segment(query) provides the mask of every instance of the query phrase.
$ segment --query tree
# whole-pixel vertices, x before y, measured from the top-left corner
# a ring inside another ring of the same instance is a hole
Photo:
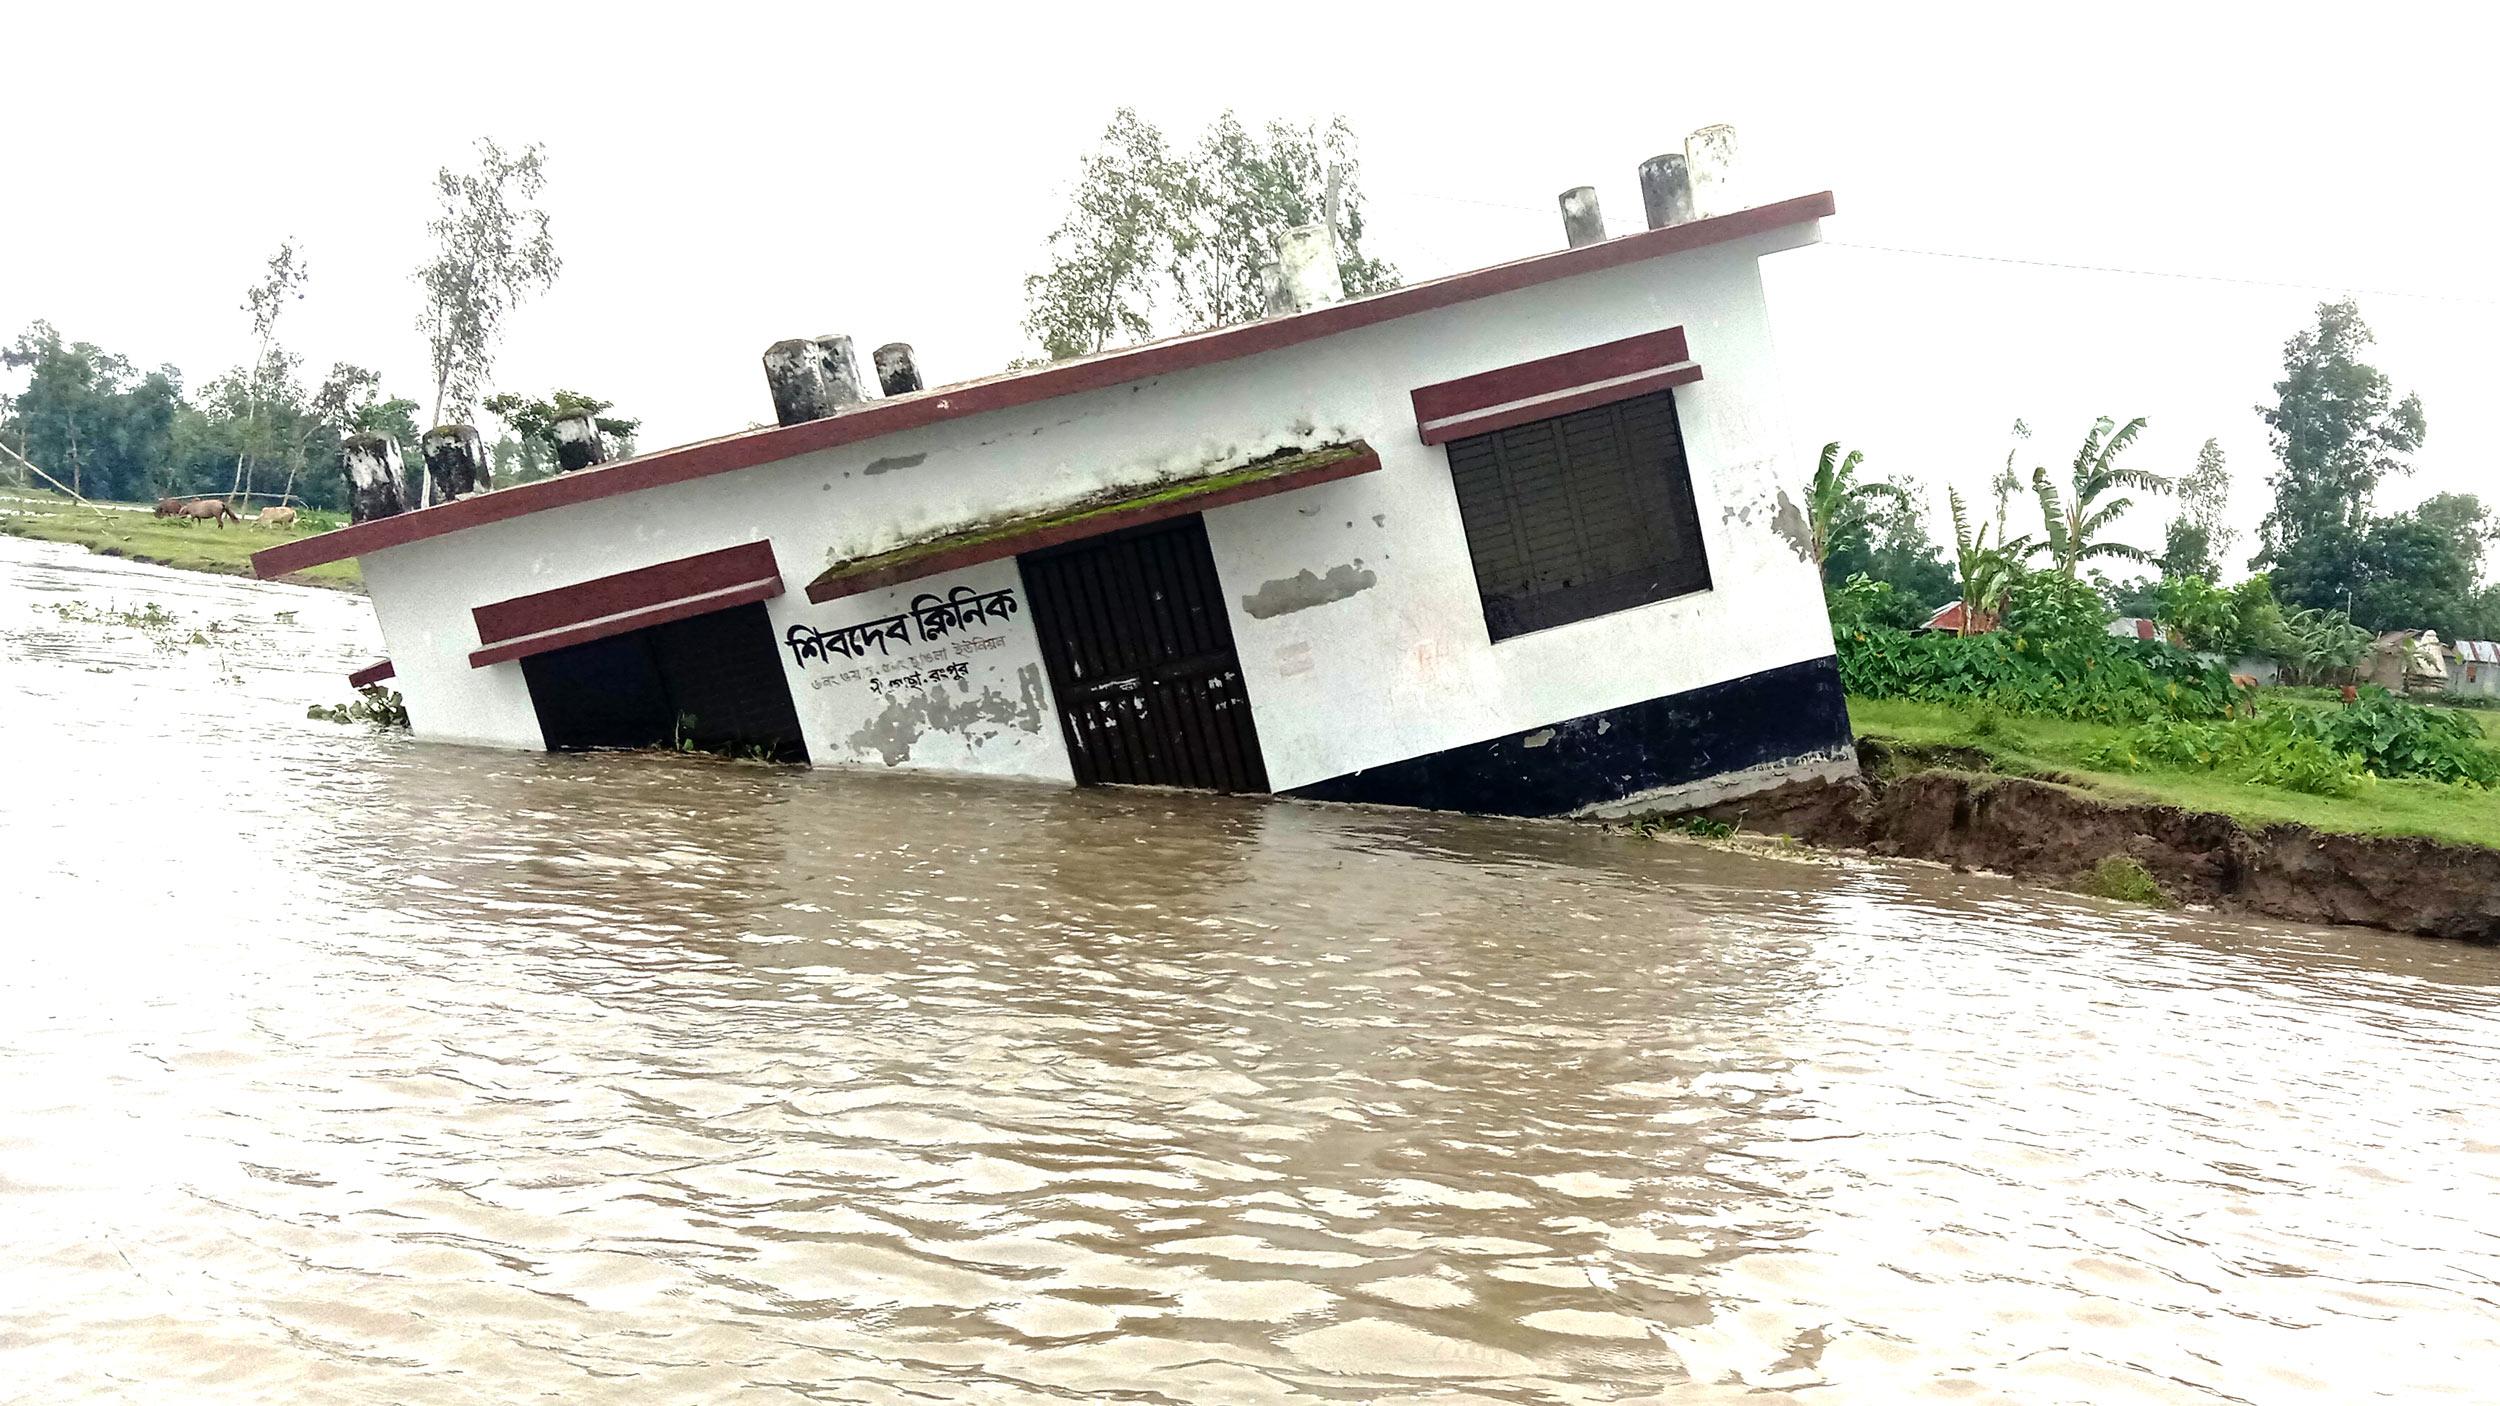
[[[1360,251],[1364,226],[1355,135],[1341,116],[1326,125],[1270,122],[1262,135],[1253,135],[1227,110],[1204,133],[1182,176],[1180,220],[1174,229],[1172,275],[1178,305],[1193,330],[1255,320],[1266,313],[1266,266],[1274,260],[1277,237],[1289,229],[1334,218],[1341,284],[1350,297],[1397,286],[1394,267]]]
[[[180,373],[169,365],[143,375],[127,358],[86,342],[67,342],[52,324],[38,320],[0,354],[0,365],[27,372],[26,387],[5,403],[5,432],[21,454],[86,497],[132,500],[150,497],[167,458],[181,396]]]
[[[533,457],[540,464],[554,463],[557,441],[553,426],[557,420],[576,414],[589,414],[606,444],[609,457],[629,455],[640,420],[606,416],[613,403],[561,388],[545,401],[508,393],[487,398],[482,407],[501,421],[508,432],[541,451]]]
[[[268,261],[263,278],[247,288],[243,309],[250,315],[254,356],[249,367],[235,374],[242,407],[243,432],[239,439],[233,478],[227,497],[249,493],[251,462],[275,437],[262,431],[260,409],[263,398],[286,396],[293,390],[293,373],[301,361],[285,351],[276,338],[276,324],[287,303],[301,300],[309,271],[291,239],[284,240]]]
[[[1975,532],[1970,528],[1966,508],[1957,490],[1948,489],[1949,514],[1954,536],[1956,575],[1960,583],[1962,612],[1959,634],[1971,634],[1983,618],[1998,615],[2021,572],[2020,561],[2033,547],[2028,538],[2018,538],[1991,549],[1987,542],[1989,525],[1982,522]]]
[[[2217,439],[2210,438],[2201,446],[2195,468],[2179,481],[2179,509],[2166,530],[2161,566],[2165,577],[2197,576],[2210,581],[2219,576],[2218,559],[2228,552],[2234,535],[2225,524],[2230,482],[2224,455]]]
[[[1047,241],[1049,268],[1025,279],[1027,310],[1023,329],[1040,343],[1044,357],[1054,361],[1101,351],[1117,339],[1139,339],[1150,333],[1158,280],[1171,259],[1171,237],[1184,201],[1182,168],[1171,156],[1160,130],[1122,106],[1082,165],[1069,213]]]
[[[2413,394],[2396,401],[2386,375],[2358,359],[2373,338],[2352,300],[2319,305],[2317,325],[2285,343],[2285,378],[2275,383],[2276,405],[2259,406],[2279,468],[2269,479],[2275,501],[2261,526],[2254,566],[2271,568],[2277,595],[2297,605],[2320,607],[2358,590],[2352,569],[2369,528],[2373,495],[2385,478],[2409,472],[2409,456],[2420,447],[2427,427],[2421,403]]]
[[[1997,475],[1991,480],[1991,489],[1994,499],[1996,533],[2001,542],[2010,532],[2008,513],[2010,502],[2023,490],[2023,481],[2014,467],[2022,443],[2032,437],[2027,421],[2018,417],[2011,427],[2011,443],[2004,463]]]
[[[2479,560],[2490,531],[2491,515],[2473,495],[2443,494],[2406,513],[2373,517],[2357,540],[2352,558],[2344,564],[2350,593],[2350,615],[2355,623],[2373,631],[2432,628],[2449,637],[2470,612],[2476,594]]]
[[[545,211],[535,206],[545,187],[545,148],[535,142],[510,155],[491,139],[480,139],[478,169],[467,174],[443,166],[435,177],[440,211],[425,227],[436,252],[414,275],[426,298],[417,325],[427,338],[434,381],[433,422],[445,424],[448,413],[466,415],[490,377],[506,316],[525,299],[552,286],[561,269]]]
[[[1326,125],[1273,123],[1254,135],[1229,111],[1213,122],[1188,157],[1176,156],[1159,128],[1123,106],[1083,162],[1068,213],[1046,243],[1047,268],[1027,278],[1025,328],[1048,361],[1083,355],[1152,335],[1159,322],[1190,331],[1255,319],[1266,314],[1265,267],[1273,260],[1275,237],[1285,229],[1334,217],[1340,277],[1350,295],[1396,286],[1395,267],[1362,252],[1363,205],[1353,133],[1341,117]]]
[[[1889,481],[1859,481],[1856,476],[1863,459],[1862,451],[1851,450],[1843,457],[1839,441],[1824,445],[1808,493],[1807,514],[1815,563],[1819,569],[1827,569],[1834,547],[1843,541],[1864,541],[1868,531],[1869,504],[1879,501],[1908,502],[1908,493]]]
[[[1884,481],[1899,493],[1881,495],[1866,501],[1865,532],[1842,535],[1823,565],[1827,587],[1845,584],[1855,574],[1890,588],[1891,596],[1882,623],[1910,627],[1923,622],[1935,607],[1953,598],[1956,589],[1954,570],[1943,560],[1909,487],[1895,480]]]
[[[2112,558],[2138,562],[2152,561],[2150,552],[2101,535],[2133,506],[2132,499],[2123,496],[2101,503],[2102,496],[2117,487],[2165,493],[2172,485],[2158,474],[2121,467],[2115,462],[2147,424],[2141,416],[2120,427],[2109,417],[2100,417],[2089,430],[2071,465],[2069,485],[2062,496],[2044,468],[2034,468],[2031,482],[2044,516],[2045,534],[2040,545],[2057,573],[2076,580],[2085,561]]]

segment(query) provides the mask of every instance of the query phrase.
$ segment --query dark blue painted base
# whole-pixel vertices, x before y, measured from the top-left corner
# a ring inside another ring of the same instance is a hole
[[[1752,768],[1846,750],[1853,745],[1835,658],[1825,657],[1421,757],[1356,771],[1286,792],[1300,798],[1409,806],[1486,814],[1552,816]]]

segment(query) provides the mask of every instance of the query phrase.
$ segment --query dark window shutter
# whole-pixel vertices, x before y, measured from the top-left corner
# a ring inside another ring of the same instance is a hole
[[[1449,443],[1449,460],[1490,633],[1496,640],[1695,591],[1711,584],[1671,390],[1651,394]]]

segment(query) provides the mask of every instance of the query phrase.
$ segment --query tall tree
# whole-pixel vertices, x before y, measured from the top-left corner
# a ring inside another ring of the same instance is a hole
[[[1182,219],[1175,225],[1172,272],[1179,307],[1190,329],[1206,329],[1255,319],[1266,314],[1265,267],[1274,260],[1277,237],[1288,229],[1333,218],[1341,281],[1349,297],[1397,286],[1394,266],[1361,251],[1364,223],[1355,135],[1342,116],[1325,125],[1270,122],[1261,135],[1249,132],[1228,110],[1209,126],[1184,171]],[[1336,208],[1329,208],[1333,183]]]
[[[1058,360],[1094,353],[1118,341],[1145,338],[1151,329],[1157,292],[1171,257],[1172,236],[1186,202],[1184,170],[1171,154],[1161,131],[1128,107],[1118,108],[1094,150],[1085,156],[1067,215],[1046,243],[1049,268],[1026,279],[1025,331],[1039,343],[1045,360]]]
[[[2398,401],[2385,374],[2359,359],[2373,339],[2353,301],[2320,304],[2317,323],[2285,344],[2283,379],[2275,383],[2276,404],[2258,407],[2279,467],[2269,480],[2276,500],[2261,526],[2255,566],[2270,569],[2277,596],[2296,605],[2323,608],[2359,586],[2353,568],[2370,525],[2373,494],[2387,477],[2410,471],[2409,456],[2420,447],[2427,426],[2419,397],[2409,394]]]
[[[507,315],[525,299],[552,286],[561,270],[545,211],[536,205],[545,188],[545,149],[535,142],[510,154],[489,138],[477,142],[478,164],[472,173],[441,167],[436,177],[439,212],[426,226],[435,253],[414,275],[426,298],[417,325],[427,338],[434,381],[433,422],[469,412],[489,380]]]
[[[2211,583],[2219,574],[2219,559],[2228,552],[2235,534],[2225,525],[2230,483],[2224,453],[2217,439],[2210,438],[2201,446],[2195,468],[2178,482],[2179,507],[2166,531],[2162,567],[2165,577],[2199,577]]]
[[[1354,134],[1341,117],[1324,125],[1275,122],[1255,134],[1228,111],[1213,122],[1190,153],[1177,156],[1161,130],[1124,106],[1082,163],[1068,213],[1046,244],[1047,268],[1027,278],[1025,328],[1048,361],[1083,355],[1153,335],[1158,325],[1195,331],[1253,319],[1266,313],[1265,269],[1281,231],[1333,217],[1340,277],[1350,296],[1396,286],[1395,267],[1363,252],[1363,202]]]
[[[292,389],[292,374],[299,360],[286,353],[277,340],[276,326],[287,304],[301,300],[309,271],[291,238],[283,241],[267,262],[263,277],[247,288],[243,308],[251,320],[253,353],[251,364],[240,373],[239,385],[243,407],[243,431],[239,440],[229,497],[250,492],[250,462],[273,436],[264,432],[260,413],[263,398],[274,398]]]
[[[2031,480],[2044,517],[2044,535],[2039,545],[2058,574],[2077,580],[2084,561],[2113,558],[2144,563],[2152,559],[2150,552],[2102,535],[2134,506],[2131,497],[2102,498],[2116,488],[2167,493],[2172,484],[2161,475],[2120,466],[2115,460],[2128,449],[2147,423],[2141,416],[2120,427],[2109,417],[2098,418],[2073,459],[2067,488],[2061,493],[2045,468],[2035,468]]]
[[[2017,417],[2010,430],[2012,441],[2004,463],[1991,482],[1995,513],[1995,528],[2000,541],[2006,539],[2010,531],[2008,512],[2011,501],[2023,491],[2024,481],[2017,473],[2015,463],[2022,443],[2032,436],[2026,420]]]

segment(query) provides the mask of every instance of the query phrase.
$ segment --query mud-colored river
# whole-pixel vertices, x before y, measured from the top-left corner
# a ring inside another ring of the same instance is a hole
[[[521,756],[421,745],[303,716],[379,649],[361,598],[162,571],[0,538],[0,1400],[178,1402],[1720,1401],[2490,1401],[2500,1379],[2500,953],[2369,932],[2300,930],[2103,907],[1916,868],[1734,854],[1589,830],[1224,799],[784,771],[682,758]]]

